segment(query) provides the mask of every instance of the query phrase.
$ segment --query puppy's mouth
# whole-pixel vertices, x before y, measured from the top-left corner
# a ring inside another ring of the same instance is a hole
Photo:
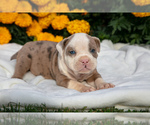
[[[91,71],[91,68],[90,68],[86,65],[82,67],[79,71],[79,72],[84,73]]]

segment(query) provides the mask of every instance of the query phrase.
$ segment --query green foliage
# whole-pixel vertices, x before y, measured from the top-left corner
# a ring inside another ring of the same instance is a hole
[[[0,112],[75,112],[73,113],[78,112],[90,112],[88,113],[97,112],[118,112],[122,113],[127,112],[149,112],[149,110],[140,110],[142,111],[132,110],[125,111],[122,109],[118,109],[114,107],[97,108],[95,108],[88,109],[88,107],[86,106],[80,109],[71,108],[71,109],[67,107],[61,108],[49,108],[44,104],[39,105],[35,104],[21,105],[20,103],[16,104],[18,103],[10,103],[12,102],[8,103],[7,105],[3,105],[0,109]]]
[[[112,40],[113,43],[117,43],[119,42],[123,43],[136,44],[150,44],[150,17],[144,17],[142,18],[136,17],[130,13],[89,13],[85,15],[81,14],[76,14],[71,13],[67,14],[70,20],[79,19],[83,19],[89,22],[91,27],[91,30],[89,34],[95,36],[99,37],[101,41],[105,39],[109,39]],[[68,35],[70,35],[69,33]],[[67,32],[66,33],[67,35]]]
[[[86,2],[84,2],[85,0],[57,0],[57,1],[61,3],[62,2],[63,2],[67,3],[71,11],[72,10],[77,8],[82,9],[84,9],[88,11],[89,12],[149,12],[150,8],[149,5],[143,6],[137,6],[130,0],[86,0]]]
[[[149,44],[150,42],[150,26],[149,28],[150,22],[150,17],[146,17],[140,18],[135,17],[130,13],[100,13],[96,15],[96,19],[93,18],[93,21],[97,21],[95,23],[93,22],[91,26],[91,30],[90,34],[93,35],[98,36],[101,40],[106,39],[111,39],[113,43],[117,43],[119,42],[123,43],[138,44]]]
[[[89,13],[85,14],[81,13],[65,13],[69,18],[71,20],[79,19],[80,20],[84,19],[84,20],[88,21],[91,27],[90,29],[90,33],[89,34],[93,36],[99,37],[101,41],[105,39],[109,39],[112,40],[113,43],[117,43],[119,42],[123,43],[136,44],[150,44],[150,17],[146,17],[140,18],[136,17],[130,13]],[[26,33],[26,29],[15,25],[16,24],[4,24],[0,23],[0,26],[5,26],[8,28],[12,35],[12,40],[9,42],[13,43],[24,44],[29,41],[33,41],[34,39],[34,37],[28,37]],[[62,30],[54,30],[51,25],[50,25],[48,29],[43,30],[43,32],[49,32],[55,35],[60,35],[64,37],[64,38],[70,36],[66,28]],[[36,17],[32,16],[33,19]]]

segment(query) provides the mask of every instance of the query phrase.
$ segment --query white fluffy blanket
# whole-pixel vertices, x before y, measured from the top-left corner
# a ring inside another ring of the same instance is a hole
[[[104,40],[101,44],[101,51],[98,58],[98,65],[97,67],[98,71],[106,82],[110,82],[116,85],[116,87],[109,89],[99,90],[92,92],[81,93],[75,90],[67,89],[56,85],[55,81],[47,79],[45,79],[41,76],[34,76],[29,72],[24,76],[24,80],[18,79],[12,79],[11,77],[14,71],[14,67],[17,60],[10,61],[10,57],[17,51],[23,46],[21,46],[16,44],[12,44],[0,45],[0,106],[7,104],[11,102],[23,104],[39,104],[44,103],[48,107],[52,107],[59,108],[63,107],[76,108],[83,108],[85,105],[89,108],[96,108],[116,106],[120,107],[121,106],[125,107],[130,105],[132,108],[137,106],[144,107],[150,106],[150,50],[146,49],[142,47],[127,45],[125,45],[119,49],[115,50],[112,42],[108,40]],[[119,48],[118,47],[118,43],[115,47]]]

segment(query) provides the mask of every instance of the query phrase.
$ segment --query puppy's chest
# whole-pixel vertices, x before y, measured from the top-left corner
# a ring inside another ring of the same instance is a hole
[[[75,79],[79,82],[87,82],[88,80],[92,75],[93,74],[80,74],[76,75]]]

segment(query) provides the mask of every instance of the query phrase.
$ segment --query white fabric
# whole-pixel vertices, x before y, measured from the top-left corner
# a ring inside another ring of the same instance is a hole
[[[115,84],[116,86],[115,88],[99,90],[92,92],[81,93],[75,90],[67,89],[60,86],[57,86],[54,80],[45,79],[41,76],[34,76],[29,72],[24,76],[24,80],[11,78],[13,74],[16,60],[10,61],[10,57],[17,51],[22,47],[21,45],[13,44],[0,45],[0,105],[7,104],[11,102],[23,104],[39,104],[44,103],[48,107],[54,107],[58,108],[62,107],[77,108],[83,108],[85,105],[88,108],[94,108],[109,107],[117,105],[118,106],[144,106],[142,107],[150,106],[150,50],[146,49],[142,47],[128,45],[124,45],[118,50],[114,49],[117,45],[114,46],[110,40],[104,40],[101,44],[101,52],[99,53],[97,70],[102,76],[105,81]]]

